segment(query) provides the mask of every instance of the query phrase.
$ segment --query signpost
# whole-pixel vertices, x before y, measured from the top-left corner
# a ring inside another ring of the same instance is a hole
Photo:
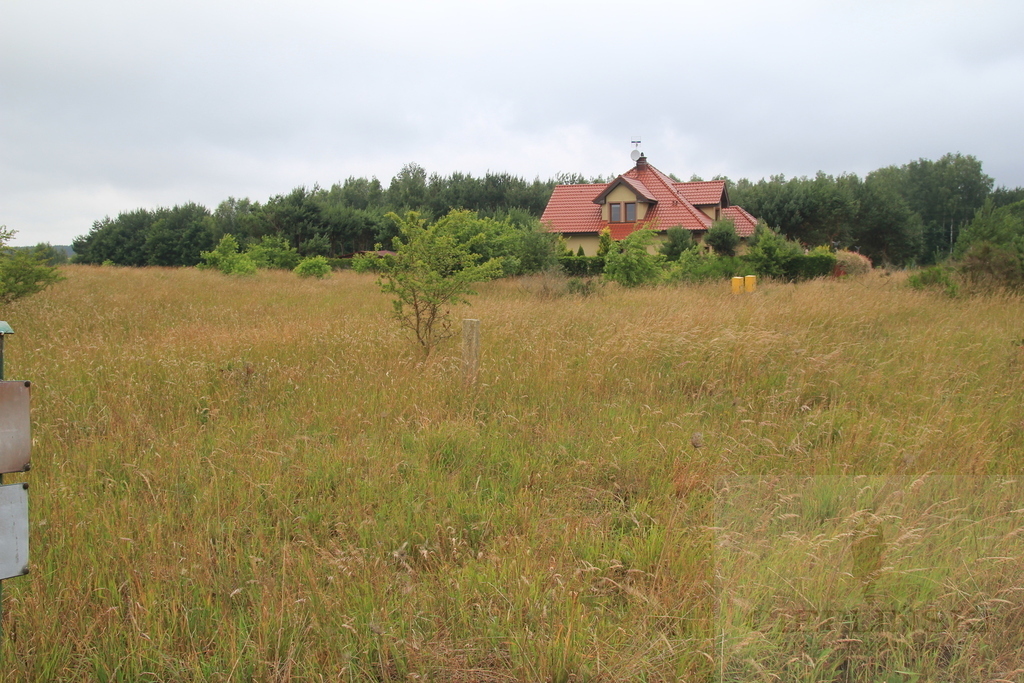
[[[0,581],[29,573],[28,483],[2,485],[4,473],[27,472],[30,468],[31,435],[30,428],[30,381],[4,381],[4,338],[14,332],[7,323],[0,321]],[[0,587],[0,615],[2,615],[2,587]]]

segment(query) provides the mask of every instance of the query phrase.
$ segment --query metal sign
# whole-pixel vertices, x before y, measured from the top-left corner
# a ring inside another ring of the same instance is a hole
[[[29,572],[28,484],[0,485],[0,580],[21,576]]]
[[[30,429],[30,381],[0,381],[0,474],[27,471],[30,467],[31,436]]]

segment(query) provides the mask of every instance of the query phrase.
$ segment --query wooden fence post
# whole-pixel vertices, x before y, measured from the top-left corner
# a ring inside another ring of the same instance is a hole
[[[463,368],[464,382],[468,385],[475,384],[479,369],[480,339],[480,321],[476,319],[463,319]]]

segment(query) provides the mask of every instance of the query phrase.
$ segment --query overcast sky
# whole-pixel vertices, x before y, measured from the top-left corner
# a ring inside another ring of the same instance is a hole
[[[475,0],[329,2],[314,0],[0,0],[0,223],[19,232],[14,244],[69,243],[99,219],[130,209],[200,202],[212,209],[229,195],[262,201],[300,185],[329,186],[350,176],[377,176],[385,185],[409,161],[436,173],[505,171],[531,179],[566,172],[613,176],[630,168],[631,138],[639,136],[652,165],[680,176],[725,174],[733,178],[856,172],[956,152],[977,156],[998,185],[1024,186],[1024,1],[795,0],[669,1]]]

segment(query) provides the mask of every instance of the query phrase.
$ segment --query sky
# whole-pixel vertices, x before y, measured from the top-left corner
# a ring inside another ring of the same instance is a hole
[[[956,152],[976,156],[997,185],[1024,187],[1024,2],[1014,1],[876,0],[733,0],[727,3],[648,0],[337,1],[307,0],[0,0],[0,224],[18,232],[11,244],[68,244],[104,217],[135,209],[199,202],[212,209],[229,196],[262,201],[301,185],[328,187],[351,176],[377,176],[385,185],[410,161],[438,174],[495,172],[546,180],[561,172],[613,176],[629,170],[634,138],[655,167],[681,177],[726,175],[730,178],[855,173]]]

